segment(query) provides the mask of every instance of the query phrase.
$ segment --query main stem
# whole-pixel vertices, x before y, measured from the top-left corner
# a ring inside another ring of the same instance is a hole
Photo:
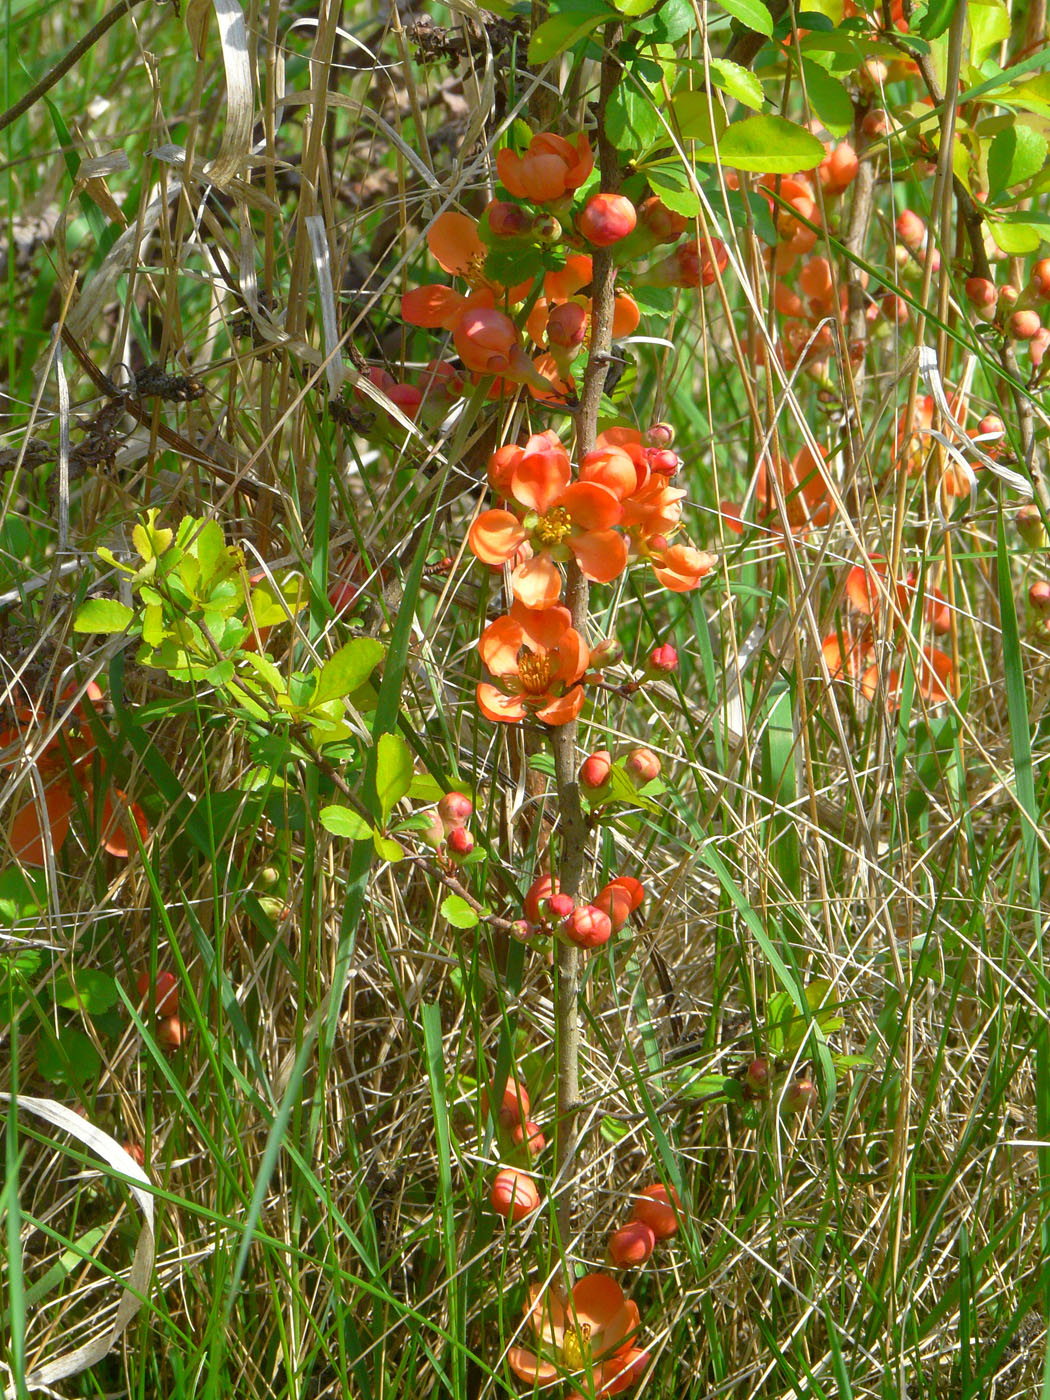
[[[572,1236],[574,1205],[574,1165],[578,1150],[577,1121],[579,1110],[579,1026],[580,950],[569,942],[556,943],[556,988],[555,999],[557,1067],[556,1178],[560,1184],[556,1198],[556,1218],[561,1249],[567,1253]],[[593,255],[591,338],[576,420],[576,461],[594,448],[603,386],[610,361],[615,269],[610,249],[597,249]],[[575,721],[555,729],[553,739],[560,836],[558,874],[559,890],[575,897],[580,888],[586,866],[588,830],[580,799],[576,757],[577,725]],[[597,142],[601,191],[617,192],[621,178],[617,151],[607,137],[605,121],[606,107],[622,72],[615,51],[622,38],[622,25],[615,21],[606,28],[597,116]],[[586,638],[588,631],[588,584],[574,562],[569,564],[566,597],[574,629]],[[571,1269],[566,1267],[566,1282],[571,1284]]]

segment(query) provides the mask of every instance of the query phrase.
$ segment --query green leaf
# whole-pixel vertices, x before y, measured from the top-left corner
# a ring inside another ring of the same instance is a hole
[[[843,83],[834,77],[818,64],[808,59],[802,58],[802,66],[808,98],[813,111],[831,135],[841,138],[853,127],[854,109],[852,101]]]
[[[763,106],[765,99],[761,83],[751,71],[743,66],[721,58],[712,58],[709,63],[715,83],[724,89],[735,100],[756,111]]]
[[[74,623],[74,631],[80,633],[120,633],[126,631],[135,616],[133,610],[117,600],[100,598],[87,599],[78,611]]]
[[[541,23],[533,34],[528,47],[528,59],[530,63],[541,64],[568,51],[607,20],[616,17],[616,11],[601,5],[586,4],[581,6],[566,9]]]
[[[718,104],[712,102],[710,95],[704,92],[685,89],[672,96],[672,112],[682,139],[699,141],[709,146],[716,137],[720,137],[729,126]]]
[[[917,31],[924,39],[932,40],[937,38],[946,31],[956,10],[959,0],[931,0],[925,13],[918,22]]]
[[[479,916],[466,900],[459,895],[451,894],[441,903],[441,912],[444,918],[454,927],[462,930],[466,930],[476,927],[479,922]]]
[[[409,792],[413,776],[413,760],[411,750],[403,738],[395,734],[384,734],[379,737],[376,774],[376,791],[385,824],[394,805]]]
[[[989,194],[994,196],[1028,179],[1042,171],[1046,163],[1048,144],[1046,136],[1026,125],[1015,124],[996,135],[990,144],[987,165]]]
[[[43,1079],[54,1083],[79,1086],[95,1079],[101,1066],[100,1058],[90,1038],[83,1032],[74,1027],[67,1026],[59,1028],[57,1043],[49,1038],[40,1040],[37,1045],[36,1056],[37,1069]]]
[[[620,84],[612,94],[606,108],[606,122],[608,134],[618,150],[639,156],[654,143],[662,131],[663,127],[650,96],[636,91],[626,84]]]
[[[993,239],[1002,251],[1011,256],[1019,256],[1035,251],[1039,246],[1045,234],[1041,234],[1039,229],[1029,224],[1007,223],[996,221],[989,224]]]
[[[339,649],[322,667],[310,704],[315,706],[332,699],[339,699],[348,695],[365,681],[385,654],[383,645],[373,638],[356,638]]]
[[[448,789],[429,774],[414,774],[411,781],[407,795],[416,801],[423,803],[437,803]]]
[[[773,21],[769,10],[758,0],[719,0],[720,6],[747,28],[768,37],[773,37]]]
[[[353,840],[367,839],[374,835],[374,829],[365,818],[350,808],[333,805],[321,809],[319,816],[321,824],[331,834]]]
[[[1011,22],[1009,12],[1004,0],[992,0],[988,3],[980,3],[976,0],[970,0],[967,12],[971,34],[970,63],[977,68],[993,48],[1011,34]]]
[[[818,138],[801,126],[775,115],[759,114],[730,124],[719,142],[717,156],[722,164],[741,170],[786,174],[814,169],[824,158],[824,148]],[[697,153],[698,158],[715,160],[715,151]]]
[[[700,209],[700,200],[696,192],[685,184],[685,173],[668,167],[646,171],[649,181],[654,192],[669,210],[689,218],[696,217]]]
[[[83,969],[74,973],[72,980],[63,974],[57,978],[54,987],[54,1000],[56,1005],[73,1010],[83,1010],[92,1015],[102,1014],[120,1000],[114,978],[109,974],[95,969]]]
[[[373,837],[374,848],[380,859],[385,860],[392,864],[396,864],[403,858],[404,852],[400,844],[394,840],[375,833]]]

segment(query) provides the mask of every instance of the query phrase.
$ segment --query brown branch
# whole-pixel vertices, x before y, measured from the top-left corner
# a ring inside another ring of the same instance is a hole
[[[0,132],[10,125],[26,112],[56,84],[106,33],[123,15],[143,0],[118,0],[117,4],[74,44],[67,54],[16,103],[0,115]]]

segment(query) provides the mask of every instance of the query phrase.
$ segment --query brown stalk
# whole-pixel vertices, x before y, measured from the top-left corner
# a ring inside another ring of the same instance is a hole
[[[556,1218],[561,1249],[566,1250],[571,1237],[574,1200],[572,1167],[578,1150],[576,1125],[579,1108],[579,1041],[580,951],[569,942],[557,943],[555,1003],[557,1059],[557,1088],[555,1142],[556,1177],[560,1184],[556,1199]],[[591,339],[576,418],[576,459],[594,448],[603,386],[610,360],[615,268],[609,249],[596,249],[593,258]],[[576,721],[556,728],[552,740],[560,822],[559,889],[574,896],[580,888],[587,858],[588,828],[582,807],[576,773]],[[617,192],[621,177],[618,153],[608,137],[605,124],[606,107],[622,75],[615,51],[622,38],[622,23],[613,20],[606,29],[597,114],[597,146],[602,192]],[[588,583],[574,563],[569,563],[566,599],[574,628],[586,637],[588,626]]]

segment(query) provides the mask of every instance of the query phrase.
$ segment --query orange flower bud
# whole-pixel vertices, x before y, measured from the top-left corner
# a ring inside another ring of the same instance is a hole
[[[611,753],[607,751],[596,751],[587,757],[581,766],[579,773],[579,781],[583,787],[594,790],[602,787],[606,781],[611,770]]]
[[[592,244],[599,247],[611,246],[629,235],[636,226],[637,216],[634,206],[625,196],[598,192],[590,197],[577,219],[577,228],[582,237]]]
[[[562,932],[566,938],[577,946],[589,950],[606,944],[613,933],[610,917],[594,905],[585,905],[574,909],[571,915],[561,925]]]
[[[537,1158],[546,1148],[546,1138],[539,1126],[533,1121],[529,1120],[524,1123],[518,1122],[511,1131],[511,1137],[516,1147],[523,1148],[529,1160]]]
[[[438,803],[437,811],[447,830],[461,826],[471,817],[473,810],[473,803],[464,793],[453,791],[446,794]]]
[[[1012,339],[1030,341],[1036,336],[1042,327],[1038,313],[1033,309],[1015,311],[1010,317],[1007,324],[1008,334]]]
[[[656,1241],[656,1235],[650,1226],[639,1220],[632,1220],[613,1231],[608,1240],[608,1250],[610,1258],[616,1267],[621,1268],[638,1267],[646,1263],[652,1254]]]
[[[525,1218],[539,1208],[540,1202],[539,1191],[533,1179],[525,1173],[513,1168],[503,1168],[496,1174],[491,1191],[490,1200],[492,1207],[497,1214],[516,1223]]]
[[[646,1224],[653,1232],[656,1238],[662,1240],[672,1237],[678,1231],[679,1225],[677,1211],[681,1211],[681,1205],[676,1193],[659,1182],[647,1187],[634,1197],[632,1218]]]
[[[157,1016],[174,1016],[178,1009],[178,989],[176,976],[171,971],[160,971],[157,975],[154,993],[154,1011]],[[136,986],[139,998],[148,1007],[149,1003],[147,999],[150,989],[149,973],[141,973],[137,979]]]
[[[632,750],[628,756],[625,765],[627,772],[639,783],[643,785],[656,779],[661,773],[661,762],[657,755],[649,748],[639,747]]]

